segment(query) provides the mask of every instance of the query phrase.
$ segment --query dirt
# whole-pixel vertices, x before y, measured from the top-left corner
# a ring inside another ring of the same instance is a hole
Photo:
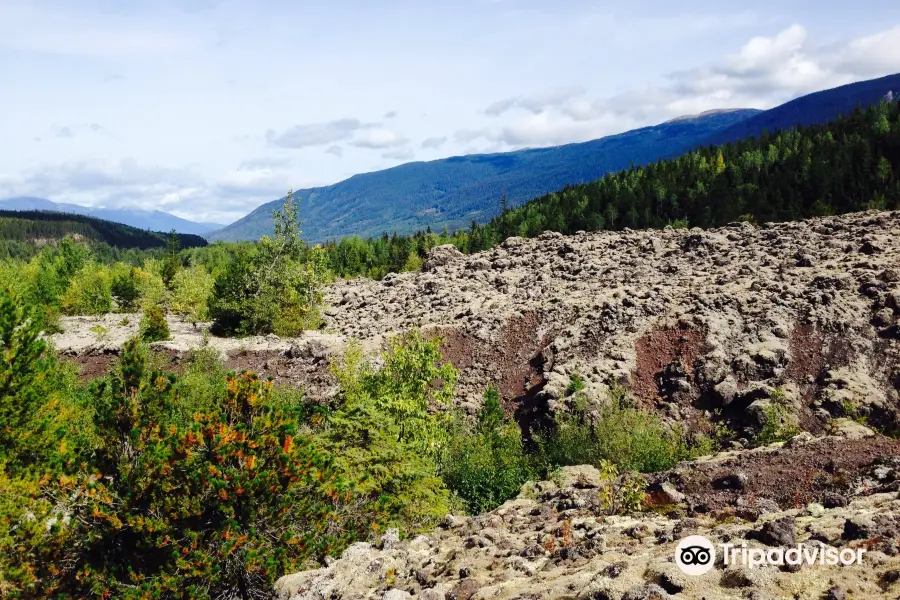
[[[664,368],[671,366],[684,373],[688,382],[693,382],[696,378],[697,358],[709,351],[706,332],[691,328],[663,328],[650,330],[635,341],[636,355],[636,367],[631,380],[631,389],[635,396],[651,406],[665,395],[661,392],[658,379]]]
[[[255,351],[240,351],[223,356],[223,364],[229,370],[237,372],[247,370],[255,372],[263,379],[271,379],[276,386],[302,388],[316,401],[325,402],[332,398],[336,392],[336,382],[329,369],[331,359],[328,354],[316,357],[306,356],[290,357],[290,350],[281,352],[271,350]],[[63,354],[62,359],[78,365],[80,378],[85,381],[108,375],[120,353],[115,349],[108,349],[103,352],[88,354]],[[163,369],[178,374],[183,372],[191,353],[159,345],[153,345],[153,363]]]
[[[869,467],[889,459],[900,459],[900,441],[878,436],[857,439],[829,437],[805,444],[795,444],[758,452],[738,452],[731,458],[718,458],[714,461],[693,463],[689,469],[677,469],[667,476],[678,481],[679,490],[688,496],[688,504],[701,512],[717,512],[729,507],[738,507],[741,500],[752,508],[755,500],[764,498],[772,500],[783,509],[803,507],[812,502],[822,503],[825,493],[853,494],[859,492]],[[734,474],[740,474],[746,479],[739,489],[722,489],[716,482]]]

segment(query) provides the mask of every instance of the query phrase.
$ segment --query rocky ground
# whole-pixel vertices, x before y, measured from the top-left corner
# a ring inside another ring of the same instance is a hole
[[[599,498],[605,483],[597,470],[586,466],[565,468],[555,482],[527,483],[518,497],[489,513],[475,517],[448,516],[443,526],[430,534],[400,541],[392,531],[376,543],[356,543],[326,567],[285,576],[275,586],[279,600],[421,599],[426,600],[528,600],[561,599],[624,600],[778,598],[839,600],[900,597],[900,442],[874,435],[851,421],[835,435],[818,438],[805,434],[786,444],[739,451],[686,464],[651,479],[648,511],[611,517]],[[804,565],[797,567],[726,565],[720,552],[713,569],[700,577],[684,574],[673,561],[678,540],[690,535],[703,535],[715,544],[728,543],[763,549],[801,545],[866,549],[861,566]],[[793,493],[791,485],[779,485],[786,457],[802,466],[796,472],[811,477]]]
[[[177,368],[189,350],[205,343],[219,351],[232,368],[251,368],[286,385],[303,385],[313,397],[328,398],[335,390],[327,368],[353,338],[373,357],[389,337],[416,327],[443,338],[443,353],[461,372],[457,403],[474,411],[487,385],[498,385],[507,408],[526,425],[563,405],[572,376],[583,377],[589,397],[599,400],[612,381],[626,386],[640,404],[669,420],[697,428],[716,420],[736,433],[733,450],[683,465],[649,479],[647,511],[610,517],[599,499],[606,484],[592,467],[565,468],[558,481],[527,484],[518,498],[478,518],[448,517],[444,528],[403,542],[390,534],[376,544],[357,543],[329,566],[285,577],[277,585],[283,600],[362,598],[456,600],[581,598],[620,600],[679,598],[825,599],[900,598],[900,442],[872,432],[900,432],[900,212],[864,213],[757,227],[742,222],[718,229],[584,233],[566,237],[547,232],[535,240],[512,238],[493,251],[465,257],[450,246],[433,249],[422,272],[391,275],[380,281],[338,281],[327,291],[326,329],[290,341],[273,336],[236,340],[204,337],[201,327],[170,319],[174,340],[156,344]],[[692,534],[753,547],[785,547],[800,542],[867,549],[864,565],[745,568],[720,563],[705,576],[685,576],[672,561],[677,541]],[[137,325],[137,316],[110,315],[100,318],[64,318],[65,333],[51,337],[59,352],[79,362],[86,377],[104,372]],[[773,403],[784,405],[804,432],[785,444],[747,449]]]
[[[329,359],[341,354],[347,343],[345,336],[321,332],[308,332],[301,338],[283,339],[273,335],[252,337],[241,339],[216,337],[208,334],[208,323],[190,324],[175,316],[169,315],[168,319],[172,340],[152,343],[153,347],[169,358],[168,368],[177,373],[188,358],[191,352],[205,346],[217,351],[227,367],[238,371],[244,369],[252,370],[265,378],[272,377],[278,385],[302,386],[314,400],[324,401],[336,394],[336,382],[328,370]],[[101,316],[63,317],[62,322],[63,332],[49,337],[59,355],[78,364],[83,378],[88,379],[106,374],[126,341],[138,333],[140,314],[108,314]],[[379,349],[364,343],[363,348],[371,355],[376,355]]]
[[[465,257],[449,246],[434,249],[423,272],[390,275],[381,281],[353,280],[330,288],[329,328],[346,336],[369,340],[418,325],[445,337],[444,352],[461,371],[460,401],[475,404],[488,383],[498,384],[505,399],[521,413],[562,397],[574,373],[585,379],[589,389],[601,390],[611,379],[627,385],[644,404],[676,420],[691,421],[699,411],[720,410],[738,426],[754,426],[776,388],[780,388],[805,427],[818,432],[827,417],[852,412],[890,429],[898,427],[900,360],[900,212],[858,214],[755,227],[743,222],[712,230],[679,230],[584,233],[566,237],[548,232],[535,239],[512,238],[493,251]]]
[[[414,327],[444,337],[444,353],[461,372],[458,402],[474,410],[488,384],[498,385],[508,407],[524,421],[553,408],[577,373],[598,398],[612,379],[626,385],[643,404],[672,420],[691,423],[716,411],[734,428],[753,432],[777,388],[805,429],[821,434],[828,417],[850,415],[887,430],[900,429],[900,212],[872,212],[755,227],[743,222],[712,230],[669,230],[584,233],[566,237],[548,232],[535,239],[512,238],[494,250],[466,257],[451,247],[434,248],[422,273],[392,274],[379,281],[361,279],[336,282],[327,293],[326,330],[289,341],[272,336],[241,340],[210,338],[209,343],[228,358],[230,366],[255,369],[291,385],[306,385],[314,396],[328,392],[327,364],[351,338],[359,340],[370,354],[377,354],[387,337]],[[138,325],[135,315],[123,326],[121,314],[63,319],[65,332],[52,338],[61,353],[74,355],[91,372],[99,372]],[[200,344],[202,328],[172,319],[173,341],[158,344],[175,357]],[[103,324],[103,337],[90,329]]]

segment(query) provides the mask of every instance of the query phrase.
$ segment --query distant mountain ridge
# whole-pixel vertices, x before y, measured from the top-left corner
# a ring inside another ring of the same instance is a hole
[[[22,242],[32,244],[48,240],[59,240],[67,236],[77,236],[123,249],[140,249],[163,248],[168,245],[170,237],[168,232],[151,231],[137,228],[87,215],[54,211],[34,210],[21,211],[9,210],[0,210],[0,243],[13,242]],[[175,233],[181,248],[205,247],[208,242],[201,236],[194,234]]]
[[[222,228],[221,224],[190,221],[162,211],[154,210],[94,208],[74,204],[62,203],[57,203],[44,198],[24,196],[19,196],[0,200],[0,210],[29,211],[39,210],[91,216],[108,221],[119,223],[144,230],[169,232],[174,229],[178,233],[201,235]]]
[[[460,156],[427,162],[414,162],[381,171],[357,175],[334,185],[296,191],[293,197],[299,201],[305,237],[314,243],[349,235],[376,236],[386,232],[408,233],[429,226],[433,229],[466,227],[473,219],[483,224],[496,215],[499,197],[507,192],[510,204],[516,205],[570,185],[596,180],[608,172],[677,156],[697,147],[736,141],[775,129],[826,122],[853,109],[858,104],[866,106],[877,102],[891,92],[900,92],[900,75],[894,75],[810,94],[766,111],[748,109],[708,111],[699,115],[680,117],[661,124],[582,143],[496,154]],[[209,240],[250,240],[272,232],[271,213],[284,202],[284,198],[262,205],[243,218],[206,236]]]
[[[759,111],[752,109],[736,109],[683,118],[672,122],[638,129],[588,142],[502,153],[459,156],[427,162],[412,162],[381,171],[356,175],[331,186],[296,191],[293,196],[299,201],[305,239],[316,242],[355,234],[364,237],[377,236],[384,232],[406,233],[422,229],[467,226],[473,219],[483,223],[495,216],[499,197],[506,192],[510,203],[519,204],[570,184],[591,181],[610,171],[623,169],[631,165],[675,156],[690,149],[714,132],[756,115]],[[206,236],[210,241],[255,239],[272,231],[271,211],[284,203],[283,198],[263,205],[235,223]]]
[[[853,83],[809,94],[753,116],[739,123],[710,135],[707,144],[716,145],[759,135],[764,131],[769,131],[802,125],[810,125],[822,123],[833,119],[839,115],[849,113],[858,105],[865,107],[900,93],[900,73],[876,79]]]

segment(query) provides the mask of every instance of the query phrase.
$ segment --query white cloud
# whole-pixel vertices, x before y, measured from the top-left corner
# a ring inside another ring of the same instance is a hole
[[[306,124],[293,126],[280,134],[270,129],[266,133],[266,139],[270,145],[279,147],[296,149],[329,144],[350,138],[359,130],[368,127],[357,119],[353,118],[345,118],[323,123]]]
[[[139,164],[135,161],[127,159],[117,162],[97,161],[42,165],[38,168],[19,174],[0,174],[0,198],[21,195],[44,197],[57,202],[66,202],[96,207],[158,209],[194,220],[219,222],[233,220],[245,214],[248,200],[260,203],[279,197],[290,187],[295,177],[285,169],[245,165],[217,180],[210,181],[190,169],[174,169]]]
[[[549,146],[595,139],[630,128],[634,125],[633,121],[620,118],[611,113],[594,116],[588,121],[578,121],[558,112],[545,111],[541,113],[528,115],[512,121],[507,125],[490,127],[479,130],[461,130],[454,135],[458,143],[470,143],[481,138],[494,143],[491,147],[494,152],[516,148]]]
[[[394,131],[382,128],[368,130],[359,137],[351,142],[351,145],[361,148],[374,149],[379,149],[395,147],[404,145],[409,141]]]
[[[850,73],[862,77],[874,77],[890,73],[897,72],[900,67],[900,25],[891,29],[857,39],[842,47],[834,48],[828,58],[828,65],[840,72]]]
[[[537,93],[509,98],[499,101],[487,107],[484,112],[490,116],[499,116],[515,108],[520,108],[537,115],[545,111],[562,105],[574,98],[584,94],[586,90],[581,86],[571,86],[571,87],[552,89]]]
[[[440,3],[386,3],[377,10],[348,12],[348,27],[333,29],[334,8],[320,3],[269,2],[266,10],[255,10],[252,3],[212,0],[0,0],[0,128],[7,143],[0,150],[0,193],[45,195],[53,200],[92,204],[130,203],[179,211],[188,217],[226,221],[284,193],[286,188],[333,182],[423,152],[431,157],[581,141],[712,108],[745,106],[768,107],[813,90],[896,71],[900,62],[896,13],[827,3],[814,12],[769,0],[744,8],[704,1],[688,6],[570,2]],[[823,46],[819,37],[852,30],[854,39]],[[117,160],[133,156],[135,169]],[[64,126],[74,139],[56,137]]]
[[[625,92],[607,98],[590,98],[580,88],[557,88],[541,93],[504,99],[489,106],[485,113],[492,116],[508,116],[504,123],[479,129],[463,129],[456,132],[454,139],[463,145],[478,139],[489,140],[509,148],[552,145],[587,140],[680,116],[721,108],[769,108],[808,93],[894,72],[900,67],[900,27],[840,44],[824,47],[816,45],[802,26],[793,25],[770,36],[754,36],[735,53],[703,67],[672,73],[657,86]],[[516,108],[524,109],[529,114],[507,115]]]
[[[488,129],[461,129],[454,133],[454,141],[461,144],[467,144],[477,139],[484,137]]]
[[[270,168],[281,168],[289,166],[291,163],[291,159],[286,157],[258,157],[249,159],[242,160],[238,168],[240,170],[252,170]]]
[[[415,154],[413,150],[408,148],[399,148],[401,149],[393,150],[389,151],[382,154],[382,158],[390,159],[393,160],[408,161],[414,158]]]
[[[662,106],[671,114],[685,106],[707,109],[721,107],[749,106],[767,108],[811,92],[896,72],[900,63],[900,26],[863,38],[824,47],[815,44],[801,25],[794,25],[770,37],[754,37],[743,46],[740,51],[711,66],[672,74],[668,86],[656,90],[663,101]]]
[[[440,136],[438,137],[432,137],[426,138],[421,144],[422,149],[435,149],[439,148],[444,145],[447,141],[447,136]]]

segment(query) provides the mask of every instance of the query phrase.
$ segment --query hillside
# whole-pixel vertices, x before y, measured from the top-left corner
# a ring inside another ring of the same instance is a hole
[[[900,200],[900,102],[884,103],[864,109],[852,109],[847,115],[824,124],[767,133],[722,146],[697,149],[677,158],[612,174],[588,184],[573,185],[520,206],[490,224],[491,229],[510,234],[533,236],[548,228],[565,234],[585,230],[660,227],[680,222],[699,227],[721,226],[733,220],[748,219],[758,222],[794,220],[807,217],[851,212],[871,208],[899,208]]]
[[[582,231],[698,226],[717,227],[739,219],[758,222],[783,221],[876,208],[900,209],[900,103],[884,103],[857,110],[828,123],[769,133],[722,146],[698,148],[679,157],[613,173],[587,184],[572,185],[532,200],[485,224],[443,235],[421,231],[409,236],[396,235],[366,239],[348,238],[324,245],[335,272],[343,276],[362,275],[377,279],[388,273],[417,269],[430,247],[451,243],[466,254],[492,248],[511,235],[534,237],[547,230],[571,234]]]
[[[89,216],[45,211],[14,211],[0,210],[0,240],[29,242],[36,241],[57,240],[69,235],[75,235],[95,241],[103,242],[113,247],[143,249],[165,247],[168,239],[168,233],[148,231]],[[207,245],[207,241],[198,235],[178,233],[177,237],[182,248],[201,247]]]
[[[505,410],[528,436],[564,414],[600,415],[614,382],[628,390],[635,403],[680,430],[728,432],[727,451],[648,474],[642,510],[613,510],[602,498],[613,482],[592,466],[564,465],[549,482],[525,483],[520,494],[496,509],[472,518],[455,514],[424,535],[367,534],[341,553],[279,580],[275,591],[283,600],[454,598],[551,598],[596,599],[780,597],[802,588],[804,598],[895,597],[898,589],[898,442],[872,431],[895,432],[900,428],[900,221],[900,212],[874,211],[756,227],[746,222],[712,230],[678,229],[541,235],[534,239],[508,238],[501,247],[467,257],[448,245],[431,249],[423,272],[390,275],[382,280],[342,280],[329,287],[325,309],[326,330],[287,340],[269,335],[240,340],[204,336],[201,329],[173,318],[173,340],[154,343],[174,370],[190,363],[190,350],[207,344],[225,354],[227,370],[253,369],[264,379],[303,390],[305,399],[327,406],[341,396],[335,370],[353,339],[371,356],[396,334],[415,328],[442,339],[441,353],[461,372],[453,404],[474,415],[482,411],[485,387],[496,384]],[[823,543],[837,547],[862,545],[870,551],[861,567],[747,568],[719,563],[704,576],[686,577],[671,563],[677,542],[692,533],[757,548]],[[94,377],[108,369],[139,325],[120,316],[62,318],[63,333],[51,336],[54,346]],[[761,443],[767,433],[786,443]]]
[[[783,448],[779,445],[694,461],[652,479],[659,504],[654,511],[611,516],[600,499],[612,485],[592,466],[564,467],[555,481],[527,483],[517,497],[489,513],[476,516],[449,515],[442,525],[427,534],[400,540],[395,529],[369,542],[357,542],[324,566],[285,576],[276,583],[277,600],[353,600],[521,599],[564,600],[713,600],[789,598],[812,600],[895,598],[900,560],[896,551],[900,528],[900,500],[897,496],[899,442],[871,436],[860,426],[852,423],[837,435],[810,439]],[[721,543],[765,552],[801,544],[811,552],[824,546],[868,548],[861,565],[747,566],[723,561]],[[680,541],[698,534],[717,544],[716,566],[701,576],[686,575],[674,562]],[[813,484],[803,490],[800,507],[793,492],[785,493],[793,482],[783,474],[801,466]],[[743,489],[720,489],[720,482],[736,475],[747,481]]]
[[[432,251],[425,272],[391,275],[381,282],[359,280],[337,283],[330,292],[329,329],[355,339],[374,340],[417,326],[444,338],[444,355],[462,370],[458,402],[473,414],[481,407],[480,393],[489,382],[499,386],[509,411],[526,429],[549,412],[598,411],[610,381],[626,386],[642,406],[688,428],[713,419],[740,433],[731,450],[650,476],[645,511],[609,517],[602,490],[610,485],[593,466],[565,468],[553,481],[525,484],[519,496],[485,515],[451,517],[429,534],[401,541],[390,535],[353,545],[338,560],[281,579],[275,587],[282,600],[310,600],[336,594],[343,598],[440,598],[703,599],[800,597],[810,599],[893,598],[897,595],[900,467],[897,441],[877,435],[851,418],[890,433],[900,426],[900,226],[900,212],[871,212],[755,227],[747,223],[712,229],[584,233],[572,236],[547,233],[529,241],[511,237],[499,249],[467,257],[446,246]],[[687,576],[672,563],[677,543],[690,534],[762,549],[803,544],[869,548],[863,564],[837,570],[824,566],[746,568],[717,560],[707,575]],[[772,415],[805,431],[784,444],[748,448]],[[588,405],[571,386],[576,375],[583,380]]]
[[[691,118],[683,118],[586,143],[508,153],[456,157],[424,163],[411,163],[383,171],[359,175],[331,186],[294,192],[300,202],[306,237],[314,242],[350,235],[376,236],[386,231],[402,233],[423,229],[429,225],[432,229],[467,227],[472,220],[484,223],[497,215],[499,197],[506,191],[513,206],[569,185],[594,180],[609,172],[680,155],[696,147],[740,140],[769,131],[828,121],[851,110],[858,104],[865,106],[876,102],[889,92],[900,89],[900,74],[884,78],[852,84],[806,96],[770,110],[713,111]],[[271,231],[271,213],[284,199],[265,204],[238,221],[207,236],[211,240],[253,239]]]
[[[830,414],[840,414],[847,399],[872,425],[900,429],[900,245],[900,211],[859,213],[757,227],[739,222],[723,228],[583,233],[571,237],[548,232],[535,239],[511,238],[493,250],[465,256],[449,245],[431,250],[423,272],[392,274],[379,281],[365,279],[339,280],[329,288],[324,309],[328,334],[314,333],[295,340],[267,336],[238,340],[212,337],[208,343],[231,356],[230,368],[251,368],[280,382],[303,385],[312,397],[327,398],[332,384],[327,364],[351,338],[373,353],[392,335],[417,327],[444,337],[444,354],[460,370],[457,403],[475,411],[488,384],[497,385],[508,407],[526,424],[565,398],[571,376],[579,373],[589,391],[600,391],[613,379],[626,385],[640,401],[674,421],[689,423],[717,407],[733,429],[753,431],[775,388],[782,388],[805,428],[820,432]],[[79,317],[65,321],[65,333],[53,337],[57,349],[82,356],[108,356],[134,333],[135,324],[121,326],[114,314],[102,323],[110,332],[101,343],[89,332],[96,319]],[[173,323],[174,340],[161,345],[180,353],[201,342],[201,332],[188,324]]]
[[[643,163],[677,155],[702,142],[709,134],[755,114],[752,109],[712,114],[648,127],[584,143],[505,153],[453,157],[435,161],[410,163],[382,171],[357,175],[332,186],[296,191],[294,197],[300,201],[305,237],[314,242],[351,235],[376,236],[386,231],[404,233],[427,228],[440,229],[445,225],[451,228],[466,226],[474,219],[482,223],[496,215],[498,200],[505,190],[511,203],[517,204],[572,183],[593,180],[609,171],[626,168],[632,163]],[[235,223],[206,236],[210,241],[254,239],[271,232],[271,211],[284,203],[281,199],[263,205]]]
[[[199,235],[220,229],[223,225],[214,223],[193,222],[159,210],[119,209],[95,208],[66,203],[57,203],[43,198],[20,196],[0,200],[0,210],[33,211],[53,211],[70,214],[80,214],[118,223],[145,230],[166,232],[174,230],[179,233]]]
[[[841,114],[847,114],[858,105],[863,107],[876,103],[891,93],[894,100],[900,98],[900,74],[866,81],[850,84],[804,96],[767,111],[760,113],[710,136],[706,143],[719,144],[742,139],[794,125],[809,125],[826,122]]]

